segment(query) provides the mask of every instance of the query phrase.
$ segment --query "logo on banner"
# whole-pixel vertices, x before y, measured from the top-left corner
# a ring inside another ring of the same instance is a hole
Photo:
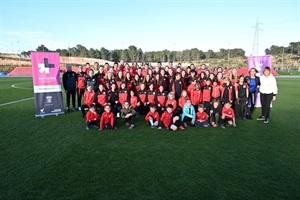
[[[46,103],[51,104],[52,102],[52,96],[46,96]]]
[[[39,72],[42,73],[44,73],[49,74],[50,72],[50,68],[55,68],[55,65],[54,64],[50,64],[48,60],[48,58],[44,58],[44,63],[38,63]]]

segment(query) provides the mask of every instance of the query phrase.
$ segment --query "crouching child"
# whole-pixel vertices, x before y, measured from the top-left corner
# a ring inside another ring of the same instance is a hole
[[[89,130],[92,125],[96,128],[98,129],[100,127],[98,127],[100,119],[99,121],[99,115],[96,111],[96,109],[95,104],[94,106],[93,104],[89,106],[89,109],[86,115],[86,130]]]
[[[134,122],[134,117],[136,116],[136,112],[130,105],[129,101],[125,101],[122,107],[121,112],[121,118],[123,118],[125,122],[126,126],[129,126],[129,129],[133,129],[135,127]]]
[[[173,105],[169,104],[170,105],[167,105],[166,111],[162,114],[160,123],[159,128],[160,129],[162,129],[163,126],[167,129],[174,131],[176,131],[178,129],[182,130],[186,129],[182,126],[182,123],[179,117],[180,116],[174,116],[173,111]]]
[[[203,104],[200,104],[198,107],[198,111],[196,115],[196,120],[195,125],[199,127],[207,127],[209,126],[208,115],[205,111],[205,108]]]
[[[234,110],[231,108],[231,104],[230,102],[226,102],[224,105],[224,107],[222,109],[222,113],[221,120],[222,118],[222,123],[221,127],[224,128],[225,128],[225,124],[227,123],[229,125],[233,125],[231,126],[236,127],[235,116]]]
[[[101,117],[99,131],[102,131],[104,129],[111,130],[116,129],[115,124],[115,117],[113,112],[111,112],[111,108],[110,105],[105,105],[104,110],[104,112],[103,112]]]
[[[150,128],[158,128],[159,124],[160,117],[158,112],[156,110],[156,105],[150,105],[150,110],[145,117],[145,121],[152,127]]]

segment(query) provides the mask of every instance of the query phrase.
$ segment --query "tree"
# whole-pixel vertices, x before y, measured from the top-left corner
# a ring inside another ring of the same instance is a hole
[[[36,48],[36,51],[45,52],[50,52],[50,50],[44,45],[42,44]]]
[[[206,57],[209,58],[215,58],[216,56],[215,52],[212,50],[208,50],[206,53]]]
[[[79,44],[76,46],[76,48],[78,51],[79,55],[77,56],[82,57],[88,57],[89,55],[88,49],[85,47]]]
[[[141,48],[140,47],[137,51],[138,56],[136,61],[141,62],[143,62],[144,54]]]
[[[138,52],[137,47],[136,47],[132,45],[128,47],[128,51],[129,59],[131,62],[136,61],[138,58]]]
[[[110,54],[109,50],[105,49],[107,48],[101,47],[100,52],[101,52],[100,56],[101,54],[101,59],[108,60],[110,56]]]
[[[117,50],[112,50],[110,53],[110,60],[114,62],[119,62],[120,58],[119,54],[118,54]]]

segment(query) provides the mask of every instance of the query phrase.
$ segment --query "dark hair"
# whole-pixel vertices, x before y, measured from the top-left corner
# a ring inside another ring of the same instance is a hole
[[[152,104],[151,103],[150,108],[152,108],[156,109],[158,107],[154,104]]]
[[[89,61],[88,63],[87,61],[86,65],[90,65]]]
[[[271,70],[269,66],[267,66],[264,68],[264,72],[265,70],[269,70],[270,71]]]
[[[199,108],[204,108],[204,105],[203,104],[199,104],[198,107]]]
[[[173,110],[173,105],[172,104],[168,104],[167,107],[168,108],[172,108]]]

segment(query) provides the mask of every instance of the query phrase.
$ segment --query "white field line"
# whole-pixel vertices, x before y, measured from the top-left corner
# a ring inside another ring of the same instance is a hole
[[[32,97],[28,98],[19,100],[6,103],[0,104],[0,108],[2,106],[4,106],[17,103],[29,100],[34,99],[34,97]]]
[[[24,83],[19,83],[11,85],[12,88],[23,89],[32,89],[34,88],[21,87],[17,85],[23,85],[28,83],[32,83],[30,82],[22,82]]]

